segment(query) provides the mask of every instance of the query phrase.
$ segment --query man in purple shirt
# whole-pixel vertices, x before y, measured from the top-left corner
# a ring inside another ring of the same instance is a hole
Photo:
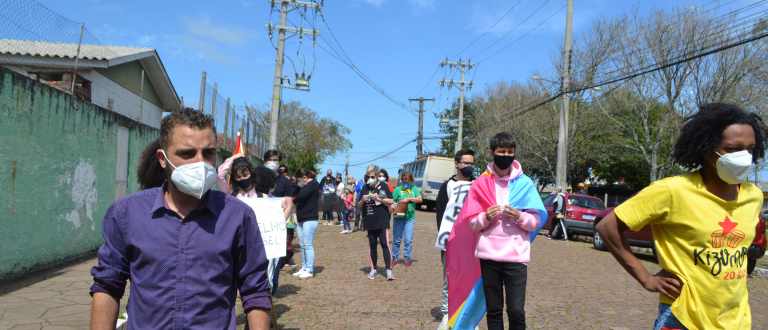
[[[131,282],[128,329],[236,329],[235,312],[236,294],[239,289],[251,329],[268,329],[270,304],[266,272],[267,261],[254,212],[250,207],[233,197],[210,189],[216,178],[216,136],[212,117],[191,109],[181,109],[163,118],[160,131],[161,148],[157,151],[160,164],[170,179],[163,186],[129,195],[112,204],[104,217],[102,231],[105,242],[98,251],[99,265],[93,268],[91,329],[114,329],[122,296],[129,278]]]

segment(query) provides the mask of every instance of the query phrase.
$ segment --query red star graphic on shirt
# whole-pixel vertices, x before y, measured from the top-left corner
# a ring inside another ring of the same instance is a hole
[[[722,236],[724,236],[730,233],[738,224],[737,222],[733,222],[726,216],[724,222],[718,222],[719,225],[723,228],[722,232]]]

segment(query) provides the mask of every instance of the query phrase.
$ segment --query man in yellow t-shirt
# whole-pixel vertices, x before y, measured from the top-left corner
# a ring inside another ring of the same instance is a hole
[[[673,155],[675,162],[684,168],[700,168],[695,172],[654,182],[603,219],[596,228],[619,263],[648,291],[660,293],[659,313],[654,329],[751,329],[751,317],[746,284],[747,251],[754,237],[763,198],[761,190],[746,181],[754,160],[764,158],[768,128],[753,114],[729,104],[708,104],[701,107],[698,113],[688,118],[675,145]],[[662,271],[652,276],[634,256],[628,246],[623,233],[628,229],[638,231],[646,225],[652,225],[654,241]]]

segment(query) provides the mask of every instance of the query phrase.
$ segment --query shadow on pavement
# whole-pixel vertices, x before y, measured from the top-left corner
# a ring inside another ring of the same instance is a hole
[[[281,299],[286,297],[290,295],[298,293],[301,289],[301,288],[302,287],[291,284],[285,284],[277,286],[279,287],[275,295],[275,297]]]
[[[66,260],[31,270],[27,272],[0,279],[0,297],[26,287],[42,281],[54,278],[67,273],[67,269],[76,265],[80,264],[97,256],[97,249],[82,255]]]

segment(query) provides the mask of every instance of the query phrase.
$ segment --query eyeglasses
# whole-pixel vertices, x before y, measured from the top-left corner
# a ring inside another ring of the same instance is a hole
[[[365,176],[365,178],[364,176],[365,180],[371,179],[375,179],[377,177],[375,176]]]
[[[468,166],[473,166],[476,164],[473,162],[458,162],[461,164],[465,166],[465,167]]]

